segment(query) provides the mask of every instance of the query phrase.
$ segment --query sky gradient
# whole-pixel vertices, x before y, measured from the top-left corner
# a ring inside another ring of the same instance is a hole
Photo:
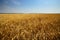
[[[0,0],[0,13],[60,13],[60,0]]]

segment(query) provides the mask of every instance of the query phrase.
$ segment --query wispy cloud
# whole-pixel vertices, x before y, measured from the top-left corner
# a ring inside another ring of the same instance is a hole
[[[36,8],[32,8],[26,9],[16,8],[12,8],[8,6],[5,6],[5,7],[2,12],[7,13],[60,13],[60,11],[58,9],[52,8],[40,8],[42,9]]]
[[[17,0],[3,0],[4,3],[0,5],[0,13],[4,12],[3,13],[5,12],[8,13],[12,12],[10,13],[19,12],[19,11],[15,6],[14,8],[10,7],[11,5],[11,3],[15,5],[16,6],[20,6],[22,4]],[[10,6],[9,7],[9,5],[10,5]]]
[[[15,1],[13,1],[14,4],[19,6],[20,4],[21,6],[21,2]]]
[[[6,4],[10,5],[8,4],[11,3],[15,5],[21,5],[21,2],[18,0],[4,0],[4,5],[8,5]]]

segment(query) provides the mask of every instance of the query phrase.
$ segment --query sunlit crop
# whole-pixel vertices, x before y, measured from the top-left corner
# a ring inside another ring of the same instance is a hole
[[[0,40],[60,40],[60,15],[56,14],[48,14],[50,15],[46,14],[0,14]]]

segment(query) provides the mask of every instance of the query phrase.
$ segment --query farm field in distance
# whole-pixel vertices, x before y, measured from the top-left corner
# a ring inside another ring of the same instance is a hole
[[[60,14],[0,14],[0,40],[60,40]]]

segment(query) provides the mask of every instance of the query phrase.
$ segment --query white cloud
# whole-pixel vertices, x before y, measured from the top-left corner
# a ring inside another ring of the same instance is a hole
[[[21,2],[17,0],[11,0],[13,4],[17,5],[21,5]]]
[[[3,8],[3,13],[60,13],[60,11],[57,10],[59,9],[43,9],[45,8],[41,9],[34,9],[36,8],[30,9],[23,9],[19,8],[21,9],[17,8],[12,8],[8,6],[5,6],[4,10]]]
[[[10,3],[13,3],[15,5],[21,5],[21,2],[17,0],[4,0],[4,5],[6,5]]]
[[[17,5],[21,5],[21,3],[17,1],[13,1],[14,4]]]

